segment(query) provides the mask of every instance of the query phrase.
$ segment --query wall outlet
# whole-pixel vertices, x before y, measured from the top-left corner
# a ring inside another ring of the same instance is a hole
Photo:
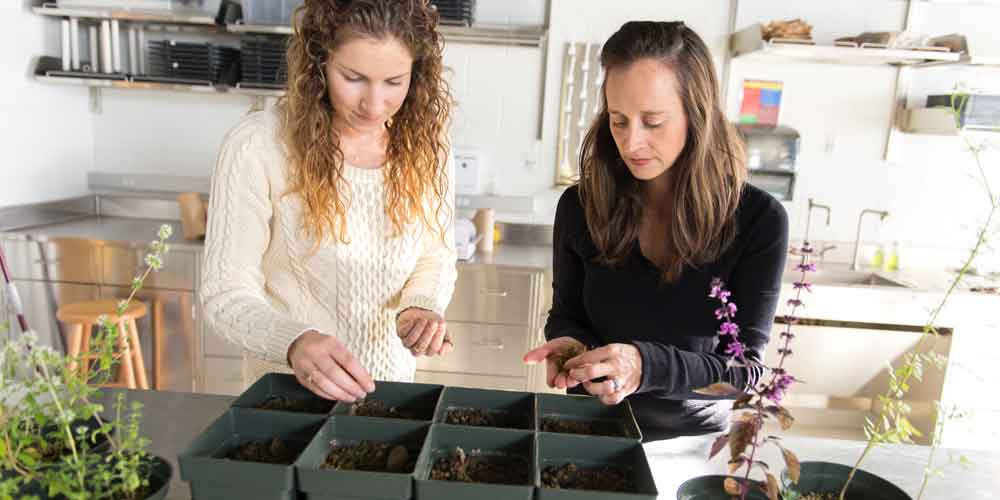
[[[478,194],[482,193],[483,187],[483,181],[485,170],[485,162],[483,153],[479,150],[467,149],[457,149],[454,151],[455,159],[455,176],[456,192],[459,194]]]

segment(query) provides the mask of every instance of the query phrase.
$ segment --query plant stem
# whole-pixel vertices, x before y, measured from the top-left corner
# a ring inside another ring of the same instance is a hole
[[[79,465],[79,456],[76,447],[76,443],[70,427],[70,423],[62,404],[60,402],[59,397],[55,392],[51,376],[45,363],[40,363],[42,373],[48,390],[63,422],[63,431],[65,432],[70,449],[72,453],[73,460],[73,464]],[[85,485],[85,481],[83,471],[79,468],[75,468],[78,483],[81,491],[84,491]]]
[[[956,291],[961,281],[971,268],[973,263],[986,244],[988,234],[1000,205],[994,196],[980,156],[980,151],[969,141],[968,137],[964,137],[966,144],[973,153],[977,168],[990,203],[990,210],[986,220],[978,233],[976,242],[955,277],[951,282],[945,293],[922,330],[921,337],[912,352],[922,352],[927,341],[938,336],[935,326],[938,318],[943,310],[952,294]],[[850,473],[841,491],[840,500],[844,500],[844,495],[853,477],[868,453],[878,442],[878,435],[872,433],[864,451]],[[916,357],[909,357],[904,364],[905,371],[896,387],[906,387],[911,377],[915,374],[914,365]],[[939,443],[936,438],[932,438],[928,461],[930,466]],[[917,498],[920,498],[929,479],[930,470],[929,466],[925,471],[920,491]],[[876,421],[881,421],[886,415],[887,407],[883,406],[880,410]],[[903,399],[893,393],[890,388],[884,396],[890,398]]]

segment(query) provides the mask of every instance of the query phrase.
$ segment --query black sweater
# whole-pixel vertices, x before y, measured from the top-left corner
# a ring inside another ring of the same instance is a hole
[[[717,335],[720,323],[713,313],[720,303],[708,296],[713,277],[724,279],[739,309],[734,320],[741,327],[740,338],[748,346],[747,356],[761,359],[770,336],[777,304],[788,242],[788,220],[783,206],[770,195],[748,184],[743,191],[737,213],[737,237],[718,260],[695,268],[687,267],[675,283],[663,284],[660,271],[642,255],[637,242],[626,264],[613,268],[595,261],[598,252],[590,237],[576,186],[567,189],[560,199],[554,223],[553,303],[545,329],[547,339],[572,336],[592,348],[613,343],[632,343],[642,355],[642,382],[637,392],[628,397],[646,441],[725,430],[731,402],[693,394],[693,390],[723,380],[742,390],[755,382],[756,374],[744,368],[726,368],[725,344]]]

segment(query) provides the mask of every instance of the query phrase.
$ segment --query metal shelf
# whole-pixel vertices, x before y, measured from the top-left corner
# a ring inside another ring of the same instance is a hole
[[[447,25],[439,25],[438,30],[444,37],[445,42],[508,46],[541,47],[548,32],[542,27],[520,26],[480,25],[470,27]],[[232,33],[251,33],[285,35],[293,34],[292,26],[278,25],[262,25],[230,24],[226,28]]]
[[[61,8],[48,4],[31,8],[34,13],[47,16],[87,18],[94,19],[109,19],[140,22],[152,22],[203,25],[216,25],[215,15],[209,15],[199,9],[183,8],[159,11],[155,10],[106,9],[94,8]]]
[[[953,111],[947,107],[925,107],[921,108],[906,108],[902,123],[902,131],[907,134],[924,135],[955,136],[961,131],[995,133],[1000,132],[996,129],[967,126],[960,129],[956,123]]]
[[[960,61],[961,54],[946,51],[897,49],[867,46],[818,45],[793,41],[763,40],[761,33],[761,25],[756,24],[731,34],[731,50],[733,58],[757,58],[769,60],[780,60],[806,62],[815,62],[854,65],[881,65],[908,66],[931,62],[942,62],[955,63]]]

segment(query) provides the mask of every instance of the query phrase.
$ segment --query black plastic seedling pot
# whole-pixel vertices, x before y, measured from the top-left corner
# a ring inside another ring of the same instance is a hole
[[[199,435],[178,458],[182,480],[190,482],[192,498],[196,500],[224,498],[293,500],[297,496],[293,463],[286,465],[242,461],[226,458],[226,454],[251,441],[269,441],[273,438],[278,438],[291,449],[303,450],[327,419],[326,416],[236,408],[231,408]]]
[[[278,410],[292,412],[318,414],[328,414],[333,409],[335,402],[321,398],[302,386],[294,376],[289,374],[269,373],[261,377],[234,401],[232,407],[265,409],[260,406],[267,404],[274,404],[282,400],[295,402],[298,408],[294,410]]]
[[[387,500],[406,500],[412,498],[413,482],[413,468],[409,467],[397,473],[380,471],[340,470],[321,468],[334,446],[355,445],[362,441],[369,441],[404,446],[412,460],[418,457],[430,428],[429,422],[344,416],[337,416],[327,421],[295,463],[300,490],[308,500],[370,499]]]
[[[559,421],[583,424],[591,426],[598,431],[595,435],[637,441],[642,437],[630,405],[627,400],[615,406],[609,406],[604,404],[597,398],[586,396],[546,394],[538,394],[536,398],[537,404],[537,429],[542,432],[556,432],[546,424],[551,421]]]
[[[536,468],[536,480],[539,486],[537,500],[584,500],[617,499],[654,500],[658,493],[642,445],[638,442],[600,437],[565,434],[541,433],[537,437],[538,457]],[[559,469],[569,464],[573,464],[580,475],[609,470],[624,474],[627,485],[623,491],[605,491],[590,489],[574,489],[547,487],[544,480],[545,471],[550,468]]]
[[[467,410],[480,410],[499,421],[494,427],[525,430],[535,430],[535,399],[533,393],[510,391],[447,387],[442,394],[434,419],[435,423],[448,423],[458,425],[475,425],[477,424],[451,422],[447,421],[449,412]]]
[[[534,433],[512,430],[433,424],[427,442],[417,461],[415,475],[415,498],[419,500],[449,500],[472,499],[511,500],[532,500],[534,491],[534,454],[535,442]],[[470,457],[490,457],[502,460],[516,459],[525,461],[528,471],[523,485],[463,482],[431,479],[432,468],[439,458],[451,456],[459,446]]]

